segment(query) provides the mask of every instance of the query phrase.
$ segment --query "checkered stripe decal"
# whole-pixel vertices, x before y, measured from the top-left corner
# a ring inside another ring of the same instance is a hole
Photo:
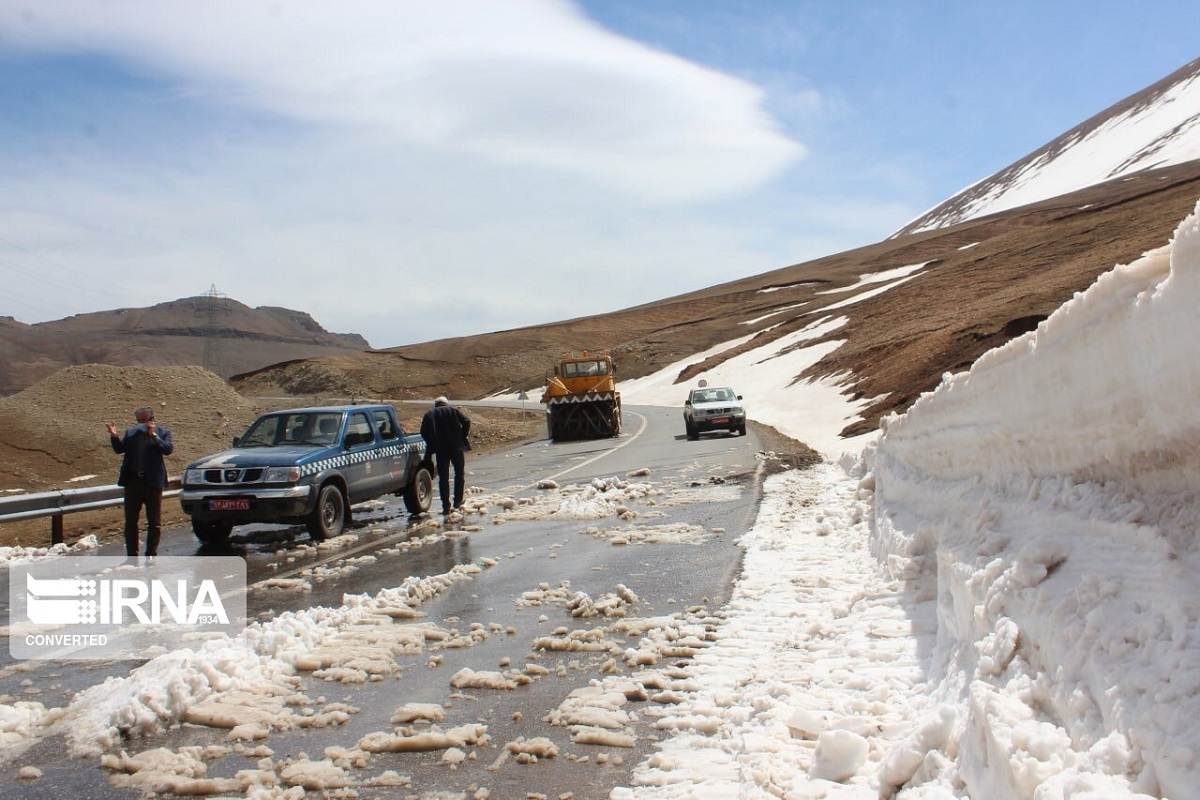
[[[300,471],[301,477],[306,477],[331,469],[340,469],[350,465],[375,460],[389,460],[405,456],[411,450],[418,448],[415,446],[404,443],[381,448],[343,454],[323,459],[301,466]]]

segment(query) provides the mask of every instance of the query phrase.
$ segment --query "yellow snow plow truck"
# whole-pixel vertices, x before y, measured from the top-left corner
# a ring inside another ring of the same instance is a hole
[[[594,353],[584,350],[581,355],[567,353],[557,365],[554,376],[549,379],[540,402],[546,406],[548,436],[554,442],[615,437],[621,433],[621,409],[620,394],[615,387],[614,363],[609,351]]]

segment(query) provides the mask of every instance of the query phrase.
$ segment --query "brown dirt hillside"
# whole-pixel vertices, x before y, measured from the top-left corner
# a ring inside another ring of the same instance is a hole
[[[1116,264],[1131,262],[1150,249],[1163,246],[1200,197],[1200,162],[1143,173],[1043,202],[936,231],[892,238],[872,245],[614,313],[470,337],[448,339],[340,357],[325,357],[278,365],[230,378],[242,395],[303,394],[330,388],[348,395],[405,398],[444,395],[471,399],[520,388],[537,397],[558,355],[572,349],[609,349],[618,361],[618,378],[636,378],[722,342],[745,336],[747,321],[769,317],[774,327],[741,349],[755,347],[832,315],[825,308],[846,298],[836,290],[854,285],[862,275],[924,263],[920,276],[883,294],[836,310],[848,322],[829,336],[843,343],[802,377],[844,375],[847,394],[877,399],[847,435],[875,428],[883,415],[906,408],[920,393],[934,387],[943,373],[964,370],[983,352],[1025,332]],[[693,364],[681,371],[678,381],[688,381],[702,368],[740,353],[734,348],[707,364]]]
[[[173,430],[177,450],[170,460],[177,465],[222,448],[256,416],[256,405],[238,394],[216,375],[196,366],[149,368],[93,364],[66,368],[16,395],[0,398],[0,424],[7,433],[0,441],[0,488],[22,487],[33,490],[57,486],[65,480],[97,473],[108,484],[115,482],[118,457],[112,452],[104,423],[112,420],[120,429],[132,423],[133,410],[142,405],[154,406],[158,423]]]

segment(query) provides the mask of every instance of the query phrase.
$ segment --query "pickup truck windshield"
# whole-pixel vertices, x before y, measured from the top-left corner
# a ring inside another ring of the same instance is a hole
[[[238,446],[242,448],[300,445],[329,445],[336,441],[341,423],[341,415],[334,413],[282,413],[264,416],[257,420],[240,440]]]

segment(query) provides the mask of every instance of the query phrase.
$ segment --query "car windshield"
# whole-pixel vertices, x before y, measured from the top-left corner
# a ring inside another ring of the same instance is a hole
[[[264,416],[257,420],[239,441],[238,447],[266,447],[296,445],[331,444],[335,441],[341,424],[341,415],[336,413],[301,412],[296,414],[290,412]]]
[[[726,388],[720,388],[718,389],[709,389],[697,390],[693,392],[692,403],[726,402],[734,400],[736,396],[732,389]]]

